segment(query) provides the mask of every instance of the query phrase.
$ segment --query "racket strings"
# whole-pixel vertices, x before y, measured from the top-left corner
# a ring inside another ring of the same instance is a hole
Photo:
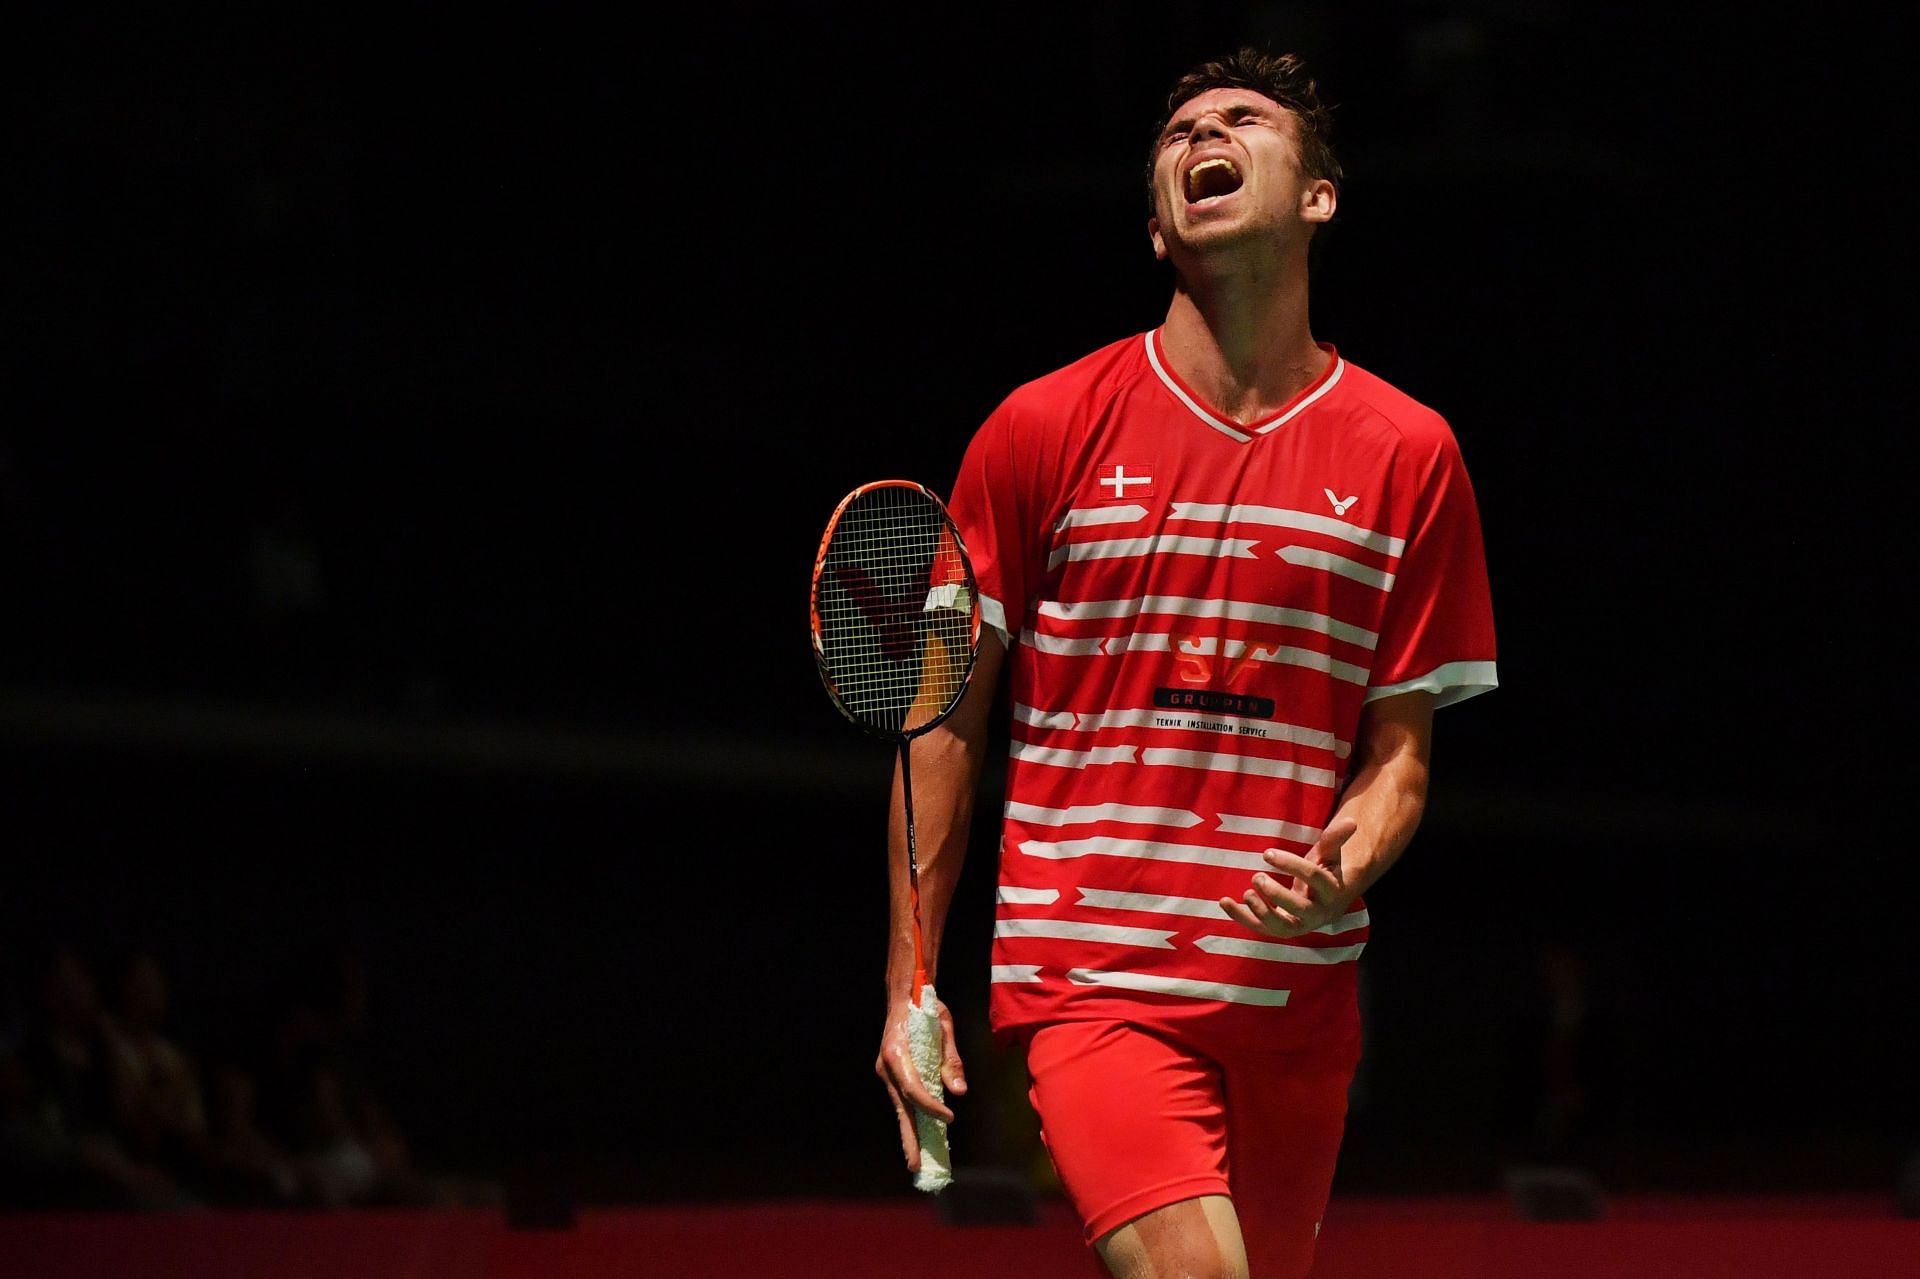
[[[943,512],[918,489],[888,485],[860,495],[845,507],[831,532],[816,581],[818,645],[823,667],[845,711],[858,721],[882,732],[908,732],[943,715],[964,688],[971,662],[976,603],[971,578]]]

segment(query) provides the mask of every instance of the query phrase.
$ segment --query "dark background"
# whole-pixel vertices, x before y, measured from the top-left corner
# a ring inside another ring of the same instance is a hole
[[[98,963],[143,946],[168,965],[181,1041],[211,1043],[275,972],[316,946],[346,946],[367,966],[376,1077],[424,1163],[503,1176],[554,1167],[590,1198],[903,1191],[891,1118],[870,1069],[881,1009],[885,751],[839,721],[814,682],[800,615],[814,543],[837,498],[860,480],[903,474],[946,488],[970,431],[1013,386],[1160,320],[1170,282],[1147,251],[1140,163],[1165,85],[1190,64],[1248,39],[1307,55],[1333,103],[1348,181],[1315,270],[1314,332],[1452,421],[1480,494],[1500,635],[1502,689],[1439,717],[1433,805],[1417,843],[1377,892],[1367,967],[1370,1049],[1341,1176],[1348,1191],[1489,1188],[1514,1158],[1582,1162],[1618,1189],[1885,1186],[1920,1134],[1912,1080],[1914,863],[1883,822],[1905,768],[1907,649],[1891,620],[1910,583],[1899,482],[1910,221],[1889,199],[1909,151],[1904,24],[1807,10],[1789,21],[1478,3],[899,10],[707,4],[668,25],[540,10],[482,19],[453,6],[140,15],[41,6],[19,35],[0,455],[0,732],[2,1013],[25,1017],[36,955],[69,943]],[[1544,965],[1584,972],[1577,1076],[1589,1102],[1577,1141],[1538,1150]],[[993,839],[984,822],[955,913],[942,982],[980,1061]]]

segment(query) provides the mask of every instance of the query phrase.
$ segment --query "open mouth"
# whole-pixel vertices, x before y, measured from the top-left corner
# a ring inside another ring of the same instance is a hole
[[[1188,170],[1185,183],[1187,200],[1191,205],[1230,194],[1242,187],[1243,177],[1232,161],[1223,157],[1205,159]]]

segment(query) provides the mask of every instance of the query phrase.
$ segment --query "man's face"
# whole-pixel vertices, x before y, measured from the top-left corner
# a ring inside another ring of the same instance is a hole
[[[1314,224],[1332,217],[1334,198],[1332,183],[1306,177],[1301,170],[1294,118],[1287,109],[1251,89],[1211,89],[1189,100],[1177,110],[1159,138],[1153,169],[1154,214],[1148,226],[1157,258],[1177,252],[1204,253],[1234,244],[1270,242],[1276,249],[1295,240],[1304,243]]]

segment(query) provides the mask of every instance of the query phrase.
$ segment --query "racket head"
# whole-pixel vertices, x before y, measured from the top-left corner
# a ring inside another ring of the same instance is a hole
[[[908,480],[884,480],[862,485],[844,497],[830,518],[815,561],[809,605],[813,650],[821,681],[837,709],[850,721],[874,735],[900,741],[928,731],[949,716],[967,687],[977,655],[980,629],[978,592],[963,538],[941,500],[924,486]]]

